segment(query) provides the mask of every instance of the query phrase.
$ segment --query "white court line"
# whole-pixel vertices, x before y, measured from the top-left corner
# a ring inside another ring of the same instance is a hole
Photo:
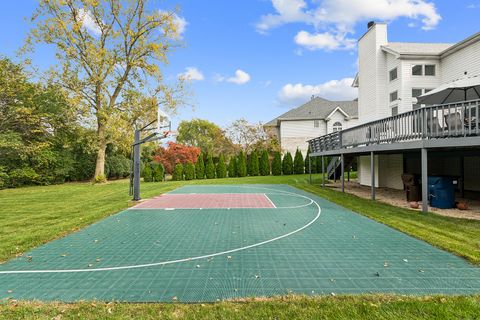
[[[318,208],[317,215],[312,220],[303,226],[295,230],[283,235],[274,238],[250,245],[242,247],[205,255],[188,258],[166,261],[145,264],[111,267],[87,269],[80,269],[36,270],[22,270],[0,271],[0,274],[26,274],[49,273],[73,273],[88,272],[111,271],[119,270],[143,268],[155,266],[159,266],[172,264],[203,259],[227,254],[237,252],[256,247],[282,239],[304,230],[315,222],[320,216],[321,212],[321,208],[318,203],[309,197],[297,194],[291,192],[260,187],[254,187],[257,188],[261,188],[267,190],[271,190],[285,194],[294,195],[308,199]],[[248,188],[248,186],[237,186],[242,187]]]
[[[266,199],[270,202],[273,207],[274,208],[278,208],[276,206],[270,198],[264,193],[265,194],[263,194]]]

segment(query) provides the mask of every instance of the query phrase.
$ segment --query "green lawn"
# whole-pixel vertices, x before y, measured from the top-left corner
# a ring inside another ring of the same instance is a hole
[[[332,317],[343,319],[359,318],[380,319],[404,318],[413,319],[455,319],[460,318],[471,319],[480,318],[480,297],[435,297],[365,296],[307,298],[303,297],[273,298],[265,301],[227,302],[212,304],[183,305],[177,304],[121,304],[87,303],[65,304],[10,302],[0,306],[0,319],[26,318],[51,319],[61,314],[61,319],[78,318],[86,319],[103,318],[155,318],[218,319],[222,318],[235,319],[268,318],[288,319],[295,318],[320,318]],[[128,181],[123,180],[101,185],[93,185],[89,183],[74,183],[43,187],[0,190],[0,261],[4,261],[41,244],[70,233],[129,206]],[[142,183],[142,196],[146,198],[166,192],[186,184],[279,184],[288,184],[320,196],[442,248],[466,258],[475,264],[480,264],[480,222],[444,217],[395,207],[331,190],[308,184],[308,174],[277,177],[254,177],[183,182]],[[319,182],[319,174],[314,179]]]
[[[248,300],[241,302],[221,302],[213,304],[143,304],[91,303],[83,302],[71,304],[25,302],[0,305],[0,319],[132,319],[279,319],[370,319],[478,319],[480,314],[480,297],[425,297],[421,298],[394,296],[346,296],[309,298],[292,296],[269,299]]]

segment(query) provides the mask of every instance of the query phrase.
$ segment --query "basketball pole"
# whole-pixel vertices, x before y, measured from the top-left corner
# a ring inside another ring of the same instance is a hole
[[[141,199],[140,191],[141,171],[141,146],[143,143],[161,140],[167,138],[171,131],[171,121],[168,122],[168,125],[162,126],[157,125],[155,129],[148,128],[157,121],[153,121],[145,126],[139,129],[135,129],[134,136],[134,143],[132,144],[132,148],[133,168],[131,168],[130,185],[130,195],[133,196],[132,201],[140,201]],[[155,132],[142,139],[141,134],[145,131],[153,131]],[[168,129],[167,133],[160,137],[160,129]]]
[[[140,195],[140,178],[141,172],[140,174],[141,169],[140,158],[140,141],[141,131],[137,129],[136,128],[134,136],[133,159],[134,162],[133,167],[133,201],[137,201],[141,200]]]

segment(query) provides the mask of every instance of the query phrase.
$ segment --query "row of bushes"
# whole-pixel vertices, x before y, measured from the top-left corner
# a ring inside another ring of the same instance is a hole
[[[258,153],[255,151],[248,155],[241,151],[238,155],[231,158],[227,164],[222,154],[215,163],[210,155],[206,156],[200,153],[196,163],[188,162],[184,164],[179,163],[175,165],[172,177],[175,181],[184,180],[221,178],[234,177],[281,175],[302,174],[309,171],[309,156],[304,159],[301,152],[297,150],[294,157],[288,152],[282,157],[279,152],[275,152],[271,161],[268,151],[264,150]],[[317,161],[312,164],[312,172],[317,172]]]

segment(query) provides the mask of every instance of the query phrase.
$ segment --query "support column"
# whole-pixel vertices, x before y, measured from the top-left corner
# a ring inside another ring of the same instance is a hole
[[[309,169],[309,183],[312,184],[312,179],[311,164],[312,158],[309,154],[308,156],[309,164],[308,171]]]
[[[465,196],[465,186],[464,179],[465,181],[464,163],[464,156],[461,156],[460,158],[460,162],[461,180],[461,187],[460,191],[461,195],[461,198],[464,198]]]
[[[371,159],[371,199],[374,200],[375,200],[375,161],[374,152],[372,151],[370,155]]]
[[[325,172],[324,168],[325,170],[324,165],[324,157],[322,154],[321,158],[322,174],[322,188],[325,188]]]
[[[141,132],[139,130],[135,130],[134,143],[133,152],[134,154],[133,159],[134,163],[133,168],[133,199],[134,201],[138,201],[141,199],[140,194],[140,136]]]
[[[428,153],[426,148],[422,148],[421,151],[421,169],[422,191],[422,211],[424,212],[428,212]]]
[[[344,154],[341,154],[341,184],[342,192],[345,192],[345,183],[344,166]]]

